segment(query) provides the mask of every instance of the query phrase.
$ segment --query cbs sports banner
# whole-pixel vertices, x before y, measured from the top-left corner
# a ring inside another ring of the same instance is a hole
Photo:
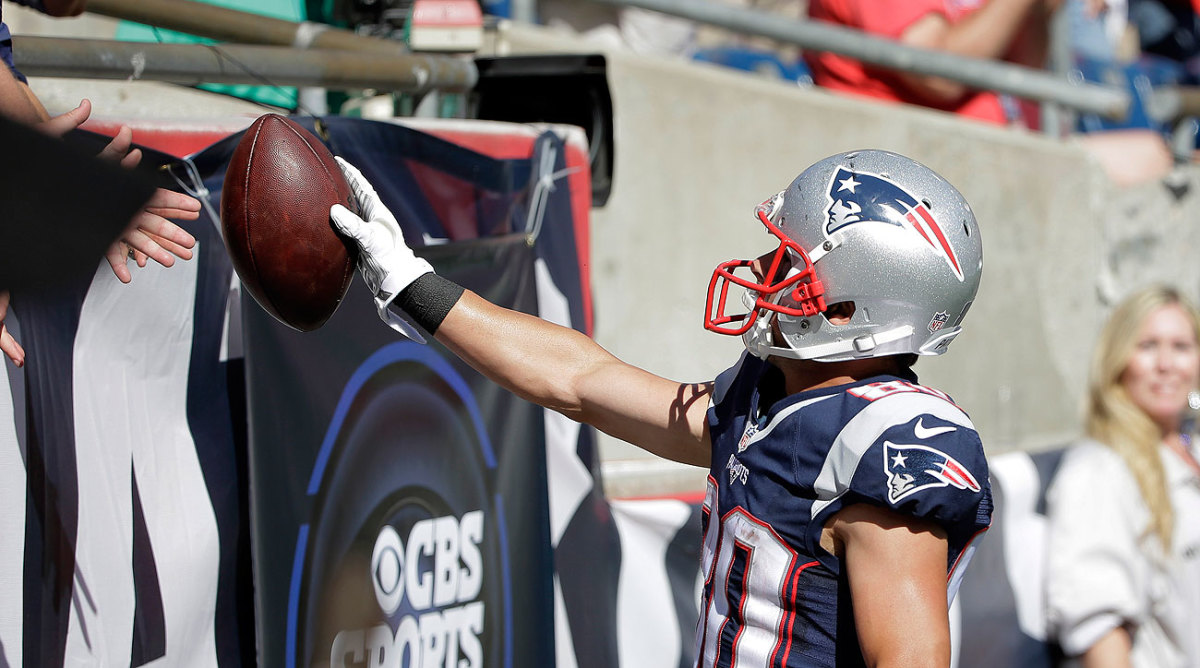
[[[492,385],[439,347],[404,341],[380,323],[366,290],[353,290],[334,317],[318,331],[302,335],[279,324],[256,308],[246,311],[254,547],[264,665],[481,666],[553,665],[553,613],[544,440],[541,410]],[[534,255],[521,234],[502,239],[464,242],[434,248],[428,255],[439,272],[501,304],[536,313]]]

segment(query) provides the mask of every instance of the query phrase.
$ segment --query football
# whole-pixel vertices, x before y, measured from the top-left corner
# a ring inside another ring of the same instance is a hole
[[[272,316],[298,331],[311,331],[323,325],[337,309],[354,275],[358,257],[357,246],[334,230],[328,211],[335,202],[357,211],[351,190],[328,148],[315,136],[293,120],[277,114],[266,114],[257,119],[246,131],[232,155],[225,177],[221,200],[222,233],[232,264],[247,292]]]

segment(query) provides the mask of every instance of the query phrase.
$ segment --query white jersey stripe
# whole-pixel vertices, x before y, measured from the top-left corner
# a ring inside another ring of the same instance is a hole
[[[958,558],[952,566],[948,576],[947,601],[948,605],[953,603],[971,560],[986,530],[983,530],[973,536],[961,552]]]
[[[818,499],[812,506],[810,516],[815,519],[822,511],[846,492],[864,454],[890,428],[907,422],[920,415],[930,415],[967,428],[975,428],[964,412],[953,404],[937,396],[918,391],[907,391],[888,395],[874,401],[848,421],[836,438],[814,483]]]

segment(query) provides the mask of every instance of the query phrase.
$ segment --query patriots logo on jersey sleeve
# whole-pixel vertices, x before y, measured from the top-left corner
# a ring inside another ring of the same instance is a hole
[[[980,492],[981,486],[968,469],[952,457],[937,449],[920,445],[898,445],[885,440],[884,447],[884,469],[888,479],[888,499],[893,504],[924,489],[952,486],[958,489]]]
[[[831,180],[827,194],[826,233],[830,234],[849,225],[861,222],[883,222],[907,228],[918,234],[944,259],[959,281],[964,281],[964,276],[953,248],[927,206],[906,190],[882,176],[839,168]]]

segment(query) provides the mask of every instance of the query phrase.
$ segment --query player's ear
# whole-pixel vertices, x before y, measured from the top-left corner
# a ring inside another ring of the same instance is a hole
[[[856,309],[854,301],[845,301],[829,305],[824,313],[827,320],[833,325],[843,325],[849,323]]]

